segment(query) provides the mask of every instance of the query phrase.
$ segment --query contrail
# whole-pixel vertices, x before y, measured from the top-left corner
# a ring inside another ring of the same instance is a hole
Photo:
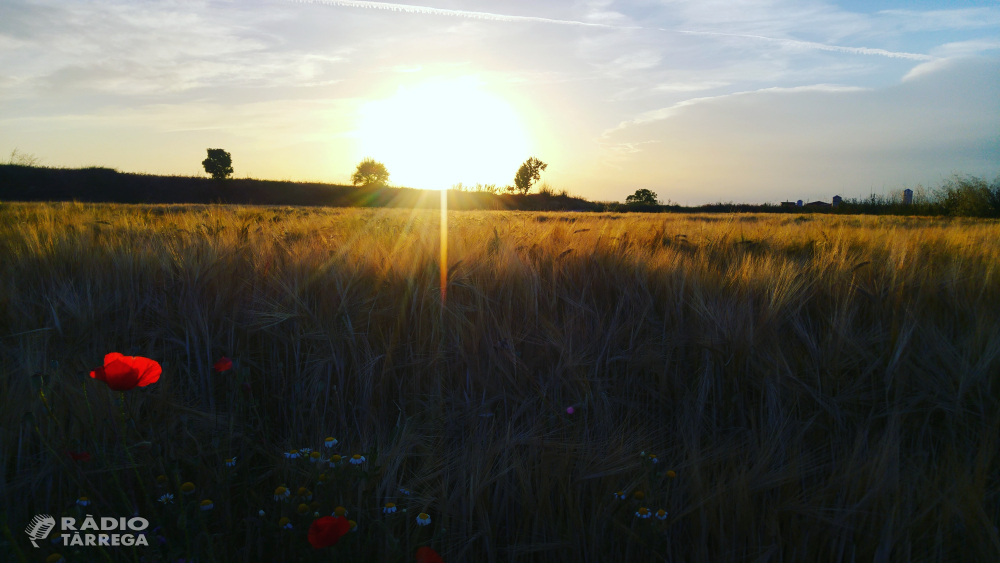
[[[703,31],[696,31],[656,28],[635,27],[526,16],[516,16],[484,12],[444,9],[404,4],[350,0],[284,0],[290,2],[326,5],[368,9],[377,9],[410,13],[456,17],[505,22],[518,22],[541,23],[611,29],[652,30],[680,34],[742,38],[773,42],[788,46],[863,55],[874,55],[924,61],[935,60],[933,56],[904,52],[899,52],[861,47],[849,47],[790,39],[773,38],[764,36]]]
[[[319,4],[357,8],[376,9],[433,15],[438,15],[495,21],[512,22],[527,22],[605,28],[626,29],[642,29],[576,21],[524,16],[514,16],[482,12],[433,8],[420,6],[379,2],[344,0],[285,0],[291,2],[311,4]]]
[[[927,61],[936,59],[931,56],[922,54],[899,52],[861,47],[850,47],[825,44],[821,43],[789,39],[781,39],[762,36],[741,34],[733,34],[717,32],[674,30],[660,29],[665,31],[684,34],[717,36],[746,38],[780,43],[788,46],[809,48],[828,51],[867,55],[879,55],[888,57]]]

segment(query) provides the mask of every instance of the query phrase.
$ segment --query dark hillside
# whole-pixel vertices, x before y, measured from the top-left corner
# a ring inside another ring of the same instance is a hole
[[[364,188],[332,184],[246,179],[216,180],[206,178],[123,173],[106,168],[64,169],[6,165],[0,165],[0,200],[17,201],[62,201],[140,203],[214,203],[260,205],[296,205],[303,206],[432,208],[440,206],[440,197],[437,192],[408,188]],[[582,199],[563,196],[537,194],[521,195],[497,195],[480,192],[460,192],[449,190],[449,209],[501,209],[542,211],[551,210],[600,210],[600,206]]]

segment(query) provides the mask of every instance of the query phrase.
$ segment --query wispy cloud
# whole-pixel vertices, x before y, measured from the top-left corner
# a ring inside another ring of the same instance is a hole
[[[775,38],[757,35],[737,34],[703,31],[673,30],[662,30],[685,34],[744,38],[777,43],[788,47],[806,49],[813,49],[861,55],[875,55],[896,58],[924,61],[928,61],[936,58],[929,55],[913,53],[892,51],[874,48],[831,45],[815,42],[783,38]]]
[[[748,91],[744,91],[721,95],[693,98],[679,102],[668,107],[642,113],[633,119],[621,123],[616,127],[605,131],[600,137],[605,138],[613,133],[632,126],[650,123],[670,118],[683,108],[695,105],[725,100],[743,96],[751,96],[766,93],[791,93],[814,92],[825,92],[832,93],[865,91],[865,88],[849,86],[820,84],[814,85],[786,88],[780,87],[774,87]]]
[[[342,0],[285,0],[291,2],[309,4],[320,4],[356,8],[384,10],[418,14],[448,16],[494,21],[555,24],[599,28],[607,28],[628,29],[628,27],[605,24],[527,16],[521,16],[507,15],[487,12],[441,9],[414,5],[377,2]]]
[[[519,16],[500,14],[491,12],[469,11],[433,8],[415,5],[377,2],[346,0],[285,0],[289,2],[308,4],[320,4],[343,7],[384,10],[418,14],[458,17],[503,22],[539,23],[625,30],[643,30],[692,35],[740,38],[777,43],[787,47],[803,49],[812,49],[860,55],[874,55],[922,61],[934,60],[930,55],[891,51],[883,49],[834,45],[784,38],[776,38],[759,35],[661,28],[593,23],[574,20],[554,19],[529,16]]]

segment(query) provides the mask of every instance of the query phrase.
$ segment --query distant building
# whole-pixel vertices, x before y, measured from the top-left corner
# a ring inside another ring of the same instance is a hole
[[[797,200],[796,204],[798,207],[802,207],[803,205],[803,200]]]
[[[782,208],[792,208],[796,207],[796,203],[791,201],[784,201],[780,204]]]
[[[913,190],[908,188],[903,191],[903,203],[907,205],[912,204],[913,196]]]
[[[822,208],[831,207],[833,206],[829,203],[822,201],[813,201],[815,202],[810,202],[806,204],[805,203],[805,207],[818,207]]]
[[[832,206],[837,208],[842,201],[842,200],[841,196],[837,195],[835,195],[832,199]]]

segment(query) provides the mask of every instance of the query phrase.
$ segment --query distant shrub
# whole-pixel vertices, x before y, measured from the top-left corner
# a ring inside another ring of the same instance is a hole
[[[527,194],[533,183],[540,179],[540,173],[547,168],[547,164],[534,157],[531,157],[523,163],[515,176],[514,183],[515,191],[522,194]]]
[[[641,189],[636,191],[633,195],[627,196],[626,200],[626,204],[653,205],[658,205],[658,197],[656,193],[648,189]]]
[[[352,184],[356,186],[371,187],[380,187],[388,185],[389,173],[384,164],[369,157],[363,160],[358,164],[355,172],[352,176]]]
[[[207,149],[207,157],[202,163],[206,173],[210,174],[213,179],[225,179],[232,175],[234,171],[232,165],[232,161],[230,153],[222,149],[210,149]]]
[[[33,167],[39,165],[41,161],[40,158],[32,154],[20,152],[16,147],[10,154],[7,164],[12,165]]]
[[[955,176],[944,184],[939,190],[938,197],[948,215],[971,217],[1000,217],[1000,176],[991,183],[984,179],[970,176],[966,177]]]

